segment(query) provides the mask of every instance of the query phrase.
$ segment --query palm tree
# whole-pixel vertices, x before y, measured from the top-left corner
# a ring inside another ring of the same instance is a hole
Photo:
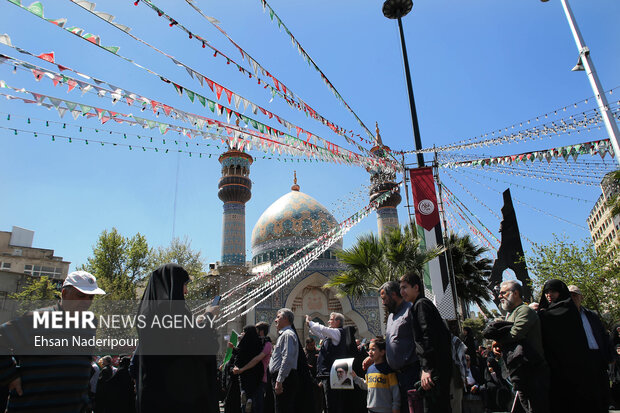
[[[492,260],[481,256],[489,250],[486,248],[475,244],[469,235],[460,236],[454,233],[450,233],[447,244],[452,261],[452,266],[454,270],[455,286],[458,297],[465,306],[476,303],[485,314],[490,314],[484,303],[492,299],[491,291],[488,288],[492,265]]]
[[[420,241],[411,231],[407,225],[402,228],[395,228],[385,234],[381,239],[372,233],[360,236],[354,246],[337,253],[337,257],[348,266],[348,269],[340,273],[327,283],[325,287],[335,287],[341,296],[358,297],[378,291],[381,285],[390,280],[398,280],[405,272],[413,270],[418,271],[421,277],[424,265],[444,252],[444,248],[436,248],[425,250],[420,247]]]

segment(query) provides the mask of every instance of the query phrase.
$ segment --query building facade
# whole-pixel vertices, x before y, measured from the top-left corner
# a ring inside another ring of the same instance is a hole
[[[0,231],[0,322],[7,321],[15,308],[7,305],[7,297],[18,292],[32,280],[42,276],[46,276],[59,287],[67,276],[69,271],[70,262],[64,261],[62,257],[53,255],[55,250],[32,247],[35,232],[18,227],[13,227],[11,232]]]
[[[605,175],[601,182],[601,186],[602,192],[591,211],[587,219],[588,227],[595,247],[599,252],[602,248],[611,245],[619,246],[620,224],[620,215],[611,216],[611,209],[608,205],[608,201],[620,192],[619,186],[615,184],[611,176],[613,172]]]
[[[32,247],[34,235],[34,231],[32,231],[17,227],[13,227],[12,232],[0,231],[0,270],[8,271],[14,273],[21,274],[25,274],[36,277],[46,276],[55,281],[62,282],[68,274],[70,262],[64,261],[62,257],[55,256],[53,249],[36,248]]]

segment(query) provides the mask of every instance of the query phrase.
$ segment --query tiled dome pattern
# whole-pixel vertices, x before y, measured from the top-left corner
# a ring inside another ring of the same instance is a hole
[[[338,223],[328,210],[312,197],[299,191],[291,191],[274,202],[260,217],[252,232],[252,245],[253,249],[266,242],[274,240],[292,237],[309,238],[315,238],[335,227]]]

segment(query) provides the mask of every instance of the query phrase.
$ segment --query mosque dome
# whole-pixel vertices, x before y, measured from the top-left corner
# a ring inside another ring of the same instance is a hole
[[[292,187],[290,192],[281,197],[265,210],[254,227],[251,242],[254,265],[269,261],[276,261],[290,254],[338,225],[337,221],[327,209],[311,196],[300,191],[295,178],[295,183]],[[341,239],[319,258],[335,259],[333,250],[343,249]]]

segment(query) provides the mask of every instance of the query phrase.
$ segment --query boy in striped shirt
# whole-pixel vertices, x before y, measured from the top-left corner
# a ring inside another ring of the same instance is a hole
[[[369,412],[386,413],[400,413],[400,393],[396,374],[388,365],[385,358],[386,348],[386,344],[383,338],[378,337],[371,340],[369,351],[369,355],[374,363],[368,369],[364,380],[359,377],[352,371],[354,382],[359,387],[367,391],[367,407]]]

